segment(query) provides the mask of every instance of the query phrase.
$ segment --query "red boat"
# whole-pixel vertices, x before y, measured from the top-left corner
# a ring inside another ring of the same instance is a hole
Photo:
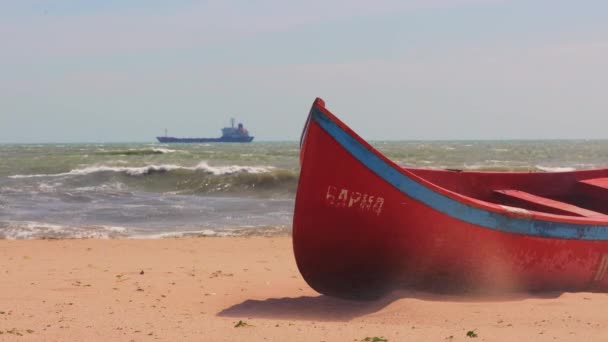
[[[301,172],[295,206],[293,229],[293,247],[298,268],[309,285],[320,293],[333,296],[355,298],[376,297],[396,288],[413,288],[437,291],[498,291],[527,290],[608,291],[608,169],[561,172],[488,172],[411,168],[405,168],[394,163],[361,138],[328,110],[322,99],[315,99],[301,139]]]

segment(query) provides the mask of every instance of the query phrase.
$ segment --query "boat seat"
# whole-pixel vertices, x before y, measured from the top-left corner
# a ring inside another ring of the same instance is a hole
[[[596,178],[583,180],[578,181],[578,188],[580,192],[595,198],[604,200],[608,199],[608,178]]]
[[[605,216],[604,214],[583,208],[570,204],[539,196],[518,190],[508,190],[494,190],[494,193],[515,203],[521,204],[528,209],[562,215],[589,217]]]

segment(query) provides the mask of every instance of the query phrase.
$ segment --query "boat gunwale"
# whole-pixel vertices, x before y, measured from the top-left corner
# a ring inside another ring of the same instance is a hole
[[[478,226],[510,233],[549,238],[587,240],[596,240],[601,241],[608,240],[608,217],[583,217],[553,214],[501,205],[473,198],[447,189],[429,181],[392,161],[362,138],[327,109],[323,100],[318,97],[314,102],[310,112],[306,128],[312,119],[329,135],[364,166],[405,195],[414,199],[438,211],[465,222]],[[430,192],[419,196],[412,196],[412,191],[407,191],[404,185],[395,184],[396,180],[387,179],[397,175],[388,175],[392,170],[402,177],[401,181],[412,182],[418,185],[417,191]],[[466,214],[454,215],[454,210],[447,210],[445,206],[438,204],[446,204],[450,206],[465,206]],[[564,174],[583,173],[590,170],[561,171]],[[432,197],[440,203],[435,203],[423,197]],[[483,173],[508,173],[491,171]],[[339,130],[332,130],[332,124]],[[530,173],[528,170],[519,173]],[[380,165],[369,165],[375,163]]]

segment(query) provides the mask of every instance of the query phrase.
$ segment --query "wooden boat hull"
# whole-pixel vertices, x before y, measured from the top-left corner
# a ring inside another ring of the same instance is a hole
[[[311,287],[323,294],[341,297],[376,297],[394,288],[411,287],[434,290],[495,291],[528,290],[573,290],[608,291],[608,217],[599,211],[606,201],[592,200],[589,194],[580,201],[594,202],[590,217],[562,214],[570,207],[552,208],[560,214],[518,208],[490,201],[464,195],[467,191],[480,196],[492,196],[491,191],[510,188],[558,193],[564,184],[579,184],[578,180],[608,178],[608,170],[553,173],[489,173],[407,169],[396,165],[364,141],[326,109],[323,100],[317,99],[313,105],[303,134],[301,148],[301,171],[294,213],[293,242],[295,258],[300,272]],[[545,210],[562,202],[545,202]],[[608,195],[600,191],[595,198]]]

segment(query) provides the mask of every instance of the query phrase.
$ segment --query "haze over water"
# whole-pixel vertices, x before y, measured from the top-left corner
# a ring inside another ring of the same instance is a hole
[[[299,148],[297,142],[255,142],[250,144],[186,144],[166,145],[150,143],[132,144],[48,144],[0,145],[0,238],[129,237],[145,237],[154,238],[187,235],[219,235],[270,234],[290,231],[299,170],[298,160]],[[592,168],[608,165],[608,140],[583,141],[407,141],[373,142],[374,146],[401,165],[472,170],[510,170],[544,172]]]

